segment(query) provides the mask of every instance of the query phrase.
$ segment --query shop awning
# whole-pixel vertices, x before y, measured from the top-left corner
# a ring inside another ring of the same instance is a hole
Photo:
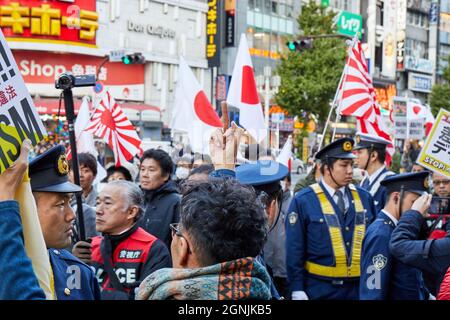
[[[48,115],[58,114],[59,104],[59,99],[55,98],[43,98],[39,99],[33,99],[35,105],[39,114],[50,114]],[[156,112],[160,114],[161,112],[160,108],[156,106],[149,105],[141,103],[127,102],[122,102],[118,101],[118,102],[122,109],[129,109],[141,112],[142,111],[149,111]],[[81,99],[74,99],[75,114],[78,114],[82,101]],[[64,99],[61,102],[61,110],[60,115],[65,115]]]

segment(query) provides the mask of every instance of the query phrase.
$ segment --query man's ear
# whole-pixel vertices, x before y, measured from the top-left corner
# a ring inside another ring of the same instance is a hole
[[[139,212],[140,209],[138,207],[134,206],[129,209],[129,214],[128,218],[130,219],[134,219],[138,216]]]
[[[189,259],[190,250],[189,247],[190,245],[187,240],[183,237],[179,237],[178,241],[178,245],[176,249],[178,252],[177,257],[179,261],[178,262],[179,265],[184,268],[187,267]]]

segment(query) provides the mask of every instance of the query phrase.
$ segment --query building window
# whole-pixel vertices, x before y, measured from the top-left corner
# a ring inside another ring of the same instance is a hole
[[[416,58],[428,59],[428,46],[427,42],[420,41],[413,39],[408,39],[407,37],[405,45],[405,55],[412,56]]]
[[[248,0],[248,9],[250,10],[254,10],[255,8],[255,0]]]
[[[272,9],[271,13],[275,15],[278,15],[278,2],[274,1],[272,1]]]

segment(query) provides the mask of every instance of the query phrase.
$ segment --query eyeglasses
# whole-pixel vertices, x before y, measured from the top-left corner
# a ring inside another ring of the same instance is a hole
[[[433,181],[433,185],[437,186],[438,185],[443,184],[441,185],[447,186],[450,182],[450,180],[435,180],[437,181]]]
[[[179,228],[179,223],[173,223],[169,225],[172,232],[172,238],[176,235],[180,237],[184,237],[183,236],[180,231]]]

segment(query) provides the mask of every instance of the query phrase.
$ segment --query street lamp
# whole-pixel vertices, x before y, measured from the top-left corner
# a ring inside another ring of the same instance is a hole
[[[265,66],[264,69],[263,74],[256,77],[257,86],[259,92],[264,92],[264,103],[265,123],[265,127],[267,134],[266,146],[269,146],[270,133],[269,126],[269,113],[270,101],[277,92],[278,94],[278,90],[281,84],[281,80],[280,76],[276,75],[272,76],[272,70],[270,66]]]

